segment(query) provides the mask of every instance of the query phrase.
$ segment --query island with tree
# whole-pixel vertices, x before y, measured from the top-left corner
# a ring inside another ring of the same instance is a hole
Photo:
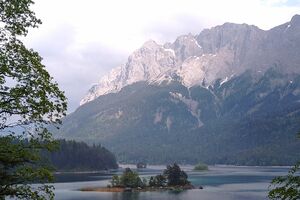
[[[194,171],[207,171],[208,169],[208,165],[204,163],[199,163],[194,167]]]
[[[147,168],[147,164],[143,162],[138,162],[136,166],[137,166],[138,170],[139,169]]]
[[[188,181],[188,175],[180,168],[178,164],[174,163],[173,165],[167,165],[166,169],[162,173],[155,176],[152,176],[148,178],[143,178],[139,177],[138,173],[128,168],[126,168],[121,176],[115,175],[112,177],[111,184],[106,187],[96,188],[84,188],[80,191],[87,191],[110,192],[128,192],[141,191],[139,192],[148,191],[169,190],[179,192],[185,190],[192,189],[196,188]]]

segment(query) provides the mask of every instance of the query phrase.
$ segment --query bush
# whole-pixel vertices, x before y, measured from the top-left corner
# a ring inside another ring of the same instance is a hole
[[[120,177],[116,175],[113,176],[111,182],[112,186],[115,187],[128,187],[132,188],[143,187],[145,186],[145,183],[142,181],[137,172],[133,172],[130,168],[126,168],[122,175]]]
[[[194,168],[194,170],[199,171],[204,171],[208,170],[208,166],[207,165],[203,163],[201,163],[197,164]]]
[[[151,176],[149,182],[149,186],[152,187],[162,187],[166,186],[167,181],[165,176],[164,176],[160,174],[158,175],[157,175],[154,177]]]
[[[167,185],[170,186],[178,186],[187,185],[191,183],[187,180],[188,177],[186,173],[182,170],[180,168],[175,162],[172,167],[172,165],[167,165],[167,169],[163,171],[165,172],[163,174],[167,179]]]
[[[269,185],[269,189],[271,189],[268,194],[269,199],[274,200],[280,199],[295,200],[300,199],[300,178],[299,174],[300,170],[300,161],[289,171],[288,175],[284,176],[275,177],[272,181],[270,187]]]

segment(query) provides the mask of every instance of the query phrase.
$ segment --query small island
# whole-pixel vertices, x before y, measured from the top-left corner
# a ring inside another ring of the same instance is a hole
[[[142,162],[138,162],[137,165],[136,165],[138,169],[147,168],[147,164]]]
[[[162,172],[164,173],[148,178],[140,178],[137,172],[132,171],[130,168],[126,168],[121,176],[115,175],[112,177],[111,184],[106,187],[96,188],[84,188],[80,191],[87,191],[110,192],[132,192],[155,191],[164,191],[168,190],[178,192],[190,189],[194,189],[194,186],[188,181],[188,177],[186,173],[175,163],[172,165],[167,165],[166,169]]]
[[[203,163],[198,163],[194,168],[195,171],[207,171],[208,169],[208,165],[207,165]]]

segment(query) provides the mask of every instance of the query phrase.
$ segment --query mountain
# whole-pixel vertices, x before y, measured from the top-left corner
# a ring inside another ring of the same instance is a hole
[[[201,161],[210,163],[259,165],[291,164],[300,157],[299,144],[295,135],[300,129],[300,15],[295,15],[290,22],[281,25],[267,31],[245,24],[226,23],[203,31],[197,35],[190,34],[178,37],[174,43],[158,44],[154,41],[149,41],[130,55],[126,63],[112,70],[108,75],[103,77],[97,85],[93,86],[85,97],[81,100],[81,105],[76,111],[65,118],[64,123],[57,136],[70,139],[83,140],[90,143],[100,142],[115,153],[120,161],[133,162],[141,161],[155,163],[163,163],[175,161],[185,163],[194,163]]]
[[[225,79],[242,73],[248,69],[257,70],[263,72],[274,64],[278,64],[289,67],[289,73],[294,72],[298,73],[300,69],[298,65],[300,61],[299,52],[300,37],[299,22],[300,15],[295,15],[290,22],[283,24],[268,31],[264,31],[254,26],[250,26],[245,24],[239,24],[225,23],[224,25],[204,30],[198,35],[194,36],[190,34],[178,37],[176,41],[172,44],[168,43],[161,45],[152,40],[148,41],[139,49],[134,52],[128,59],[127,63],[114,69],[100,80],[99,84],[94,85],[80,103],[82,105],[102,95],[114,92],[118,92],[125,86],[141,81],[146,81],[150,83],[159,83],[176,79],[180,79],[180,82],[187,87],[202,84],[204,80],[206,85],[210,85],[218,78]]]

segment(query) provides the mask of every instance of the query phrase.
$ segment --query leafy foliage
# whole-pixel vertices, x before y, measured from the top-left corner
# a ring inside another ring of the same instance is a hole
[[[166,186],[167,180],[165,176],[160,174],[158,175],[157,175],[153,177],[151,176],[149,180],[149,186],[152,187],[162,187]]]
[[[198,163],[194,168],[194,170],[199,171],[203,171],[208,170],[208,166],[206,164],[202,163]]]
[[[111,182],[111,185],[114,187],[121,187],[120,177],[117,175],[113,175]]]
[[[125,187],[130,187],[134,188],[137,187],[142,186],[142,182],[137,172],[132,171],[130,168],[126,168],[123,174],[120,178],[120,183]]]
[[[97,170],[114,169],[118,167],[115,156],[109,151],[105,148],[99,145],[88,146],[86,143],[82,142],[59,140],[59,150],[54,152],[48,153],[49,159],[54,166],[56,170],[61,171],[70,171],[81,170],[79,171],[88,170]]]
[[[170,186],[178,186],[190,184],[191,183],[187,180],[188,178],[187,174],[182,170],[180,168],[175,162],[173,165],[167,165],[167,167],[164,171],[163,175],[166,176],[167,181],[167,185]]]
[[[34,139],[27,140],[21,139],[19,141],[18,137],[6,136],[8,137],[0,137],[0,197],[9,196],[14,196],[19,198],[30,199],[45,199],[50,198],[51,200],[54,196],[52,191],[53,187],[48,185],[42,185],[37,188],[33,189],[28,183],[37,182],[46,182],[54,180],[49,167],[44,165],[41,161],[40,150],[45,149],[53,148],[53,144],[51,142],[47,143],[48,142],[43,143],[38,140]],[[42,194],[37,193],[42,191]]]
[[[167,167],[162,174],[150,177],[149,180],[140,178],[137,172],[132,171],[130,168],[126,168],[121,176],[115,175],[112,177],[111,184],[112,187],[127,187],[136,188],[138,187],[143,188],[149,186],[149,187],[153,187],[182,186],[190,185],[190,182],[187,180],[188,178],[187,174],[175,163],[174,165],[167,165]]]
[[[18,125],[30,125],[35,124],[35,128],[39,128],[46,123],[59,123],[61,117],[65,116],[66,107],[65,96],[59,89],[57,83],[52,82],[52,78],[45,69],[45,66],[41,63],[42,59],[39,54],[31,49],[27,49],[17,37],[18,35],[26,36],[28,27],[36,27],[40,22],[28,8],[33,2],[28,0],[12,1],[2,0],[0,4],[0,22],[6,25],[0,28],[1,32],[0,37],[0,92],[1,96],[0,101],[0,127],[2,130],[6,128],[14,127]]]
[[[132,171],[130,168],[126,168],[123,173],[120,177],[116,175],[114,176],[113,177],[111,183],[113,187],[128,187],[132,188],[143,187],[145,186],[143,181],[142,180],[139,176],[137,172]]]
[[[271,188],[274,188],[269,191],[268,197],[271,199],[295,200],[300,199],[300,178],[299,174],[297,176],[297,172],[299,173],[299,169],[300,163],[299,161],[289,172],[288,175],[274,178],[271,183]]]
[[[64,94],[58,87],[46,70],[38,53],[25,47],[19,38],[27,35],[28,29],[37,27],[41,22],[29,8],[34,2],[30,0],[0,0],[0,135],[0,197],[9,196],[26,199],[53,199],[52,186],[42,184],[38,187],[33,187],[28,184],[37,181],[44,183],[52,180],[52,175],[48,167],[44,166],[42,159],[40,154],[42,150],[54,150],[56,145],[52,138],[51,133],[45,128],[51,124],[56,126],[61,123],[61,119],[66,113],[67,104]]]

